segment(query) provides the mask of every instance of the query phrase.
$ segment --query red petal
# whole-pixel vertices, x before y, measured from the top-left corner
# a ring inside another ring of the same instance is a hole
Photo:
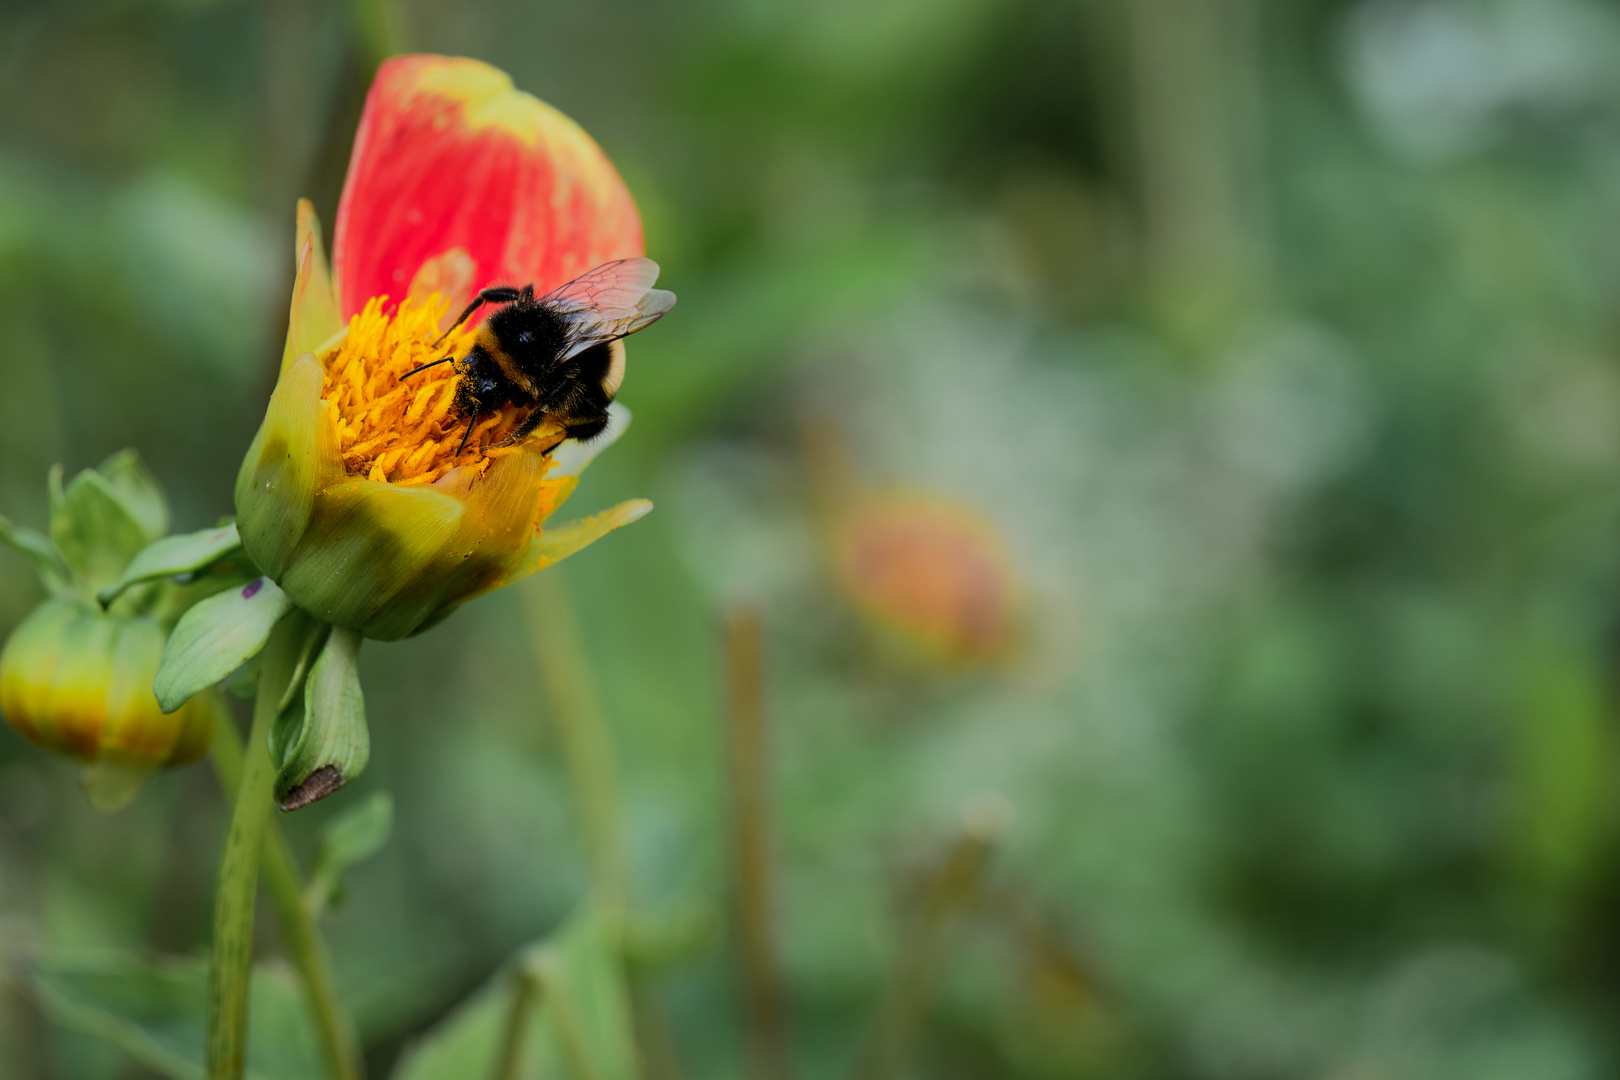
[[[472,273],[447,275],[473,290],[495,284],[532,285],[542,294],[603,262],[643,254],[642,222],[626,187],[602,151],[573,121],[529,95],[515,90],[506,74],[479,61],[430,55],[396,57],[382,65],[368,94],[338,211],[334,240],[334,271],[344,318],[358,312],[372,296],[405,297],[423,264],[460,248],[451,264],[463,267],[471,259]]]

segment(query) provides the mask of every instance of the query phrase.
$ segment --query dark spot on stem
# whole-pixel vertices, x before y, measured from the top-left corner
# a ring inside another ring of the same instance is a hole
[[[264,578],[259,578],[249,583],[242,588],[241,594],[244,599],[250,599],[260,591],[264,582]]]
[[[304,782],[291,790],[279,804],[280,809],[285,812],[293,811],[304,807],[333,793],[343,785],[343,778],[339,769],[331,764],[317,769],[308,776]]]

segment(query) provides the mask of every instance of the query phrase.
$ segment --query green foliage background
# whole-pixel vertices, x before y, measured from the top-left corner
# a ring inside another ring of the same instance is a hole
[[[571,603],[621,761],[637,893],[652,916],[708,928],[640,984],[666,1017],[652,1072],[717,1079],[746,1073],[729,906],[719,618],[733,604],[765,615],[780,927],[798,1076],[846,1076],[857,1061],[928,869],[948,847],[965,804],[994,791],[1014,809],[983,895],[945,939],[911,1069],[916,1077],[1566,1079],[1614,1075],[1620,967],[1615,668],[1620,399],[1615,316],[1620,277],[1620,9],[1604,0],[612,0],[606,3],[69,0],[0,6],[0,514],[40,527],[49,465],[78,469],[134,445],[166,484],[181,532],[229,512],[232,480],[273,381],[290,286],[293,198],[311,195],[329,227],[363,91],[377,58],[401,47],[480,56],[584,124],[626,175],[679,309],[633,345],[623,399],[638,419],[574,496],[582,511],[645,494],[658,510],[554,571]],[[321,822],[378,790],[396,801],[393,840],[349,877],[327,933],[376,1076],[522,946],[559,925],[585,892],[585,862],[519,596],[501,592],[420,638],[363,653],[374,759],[354,788],[282,822],[307,857]],[[206,766],[162,776],[119,817],[88,809],[73,770],[0,729],[0,945],[201,950],[225,809]],[[815,426],[848,443],[862,484],[932,491],[974,505],[1003,528],[1028,597],[1022,654],[995,671],[941,672],[893,653],[832,586],[804,446]],[[57,1029],[15,982],[0,997],[0,1074],[89,1078],[147,1075],[98,1041]],[[0,632],[40,599],[27,566],[0,551]]]

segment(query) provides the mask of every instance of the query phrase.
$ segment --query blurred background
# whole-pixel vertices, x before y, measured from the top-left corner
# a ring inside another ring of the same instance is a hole
[[[522,945],[556,926],[587,889],[580,835],[542,655],[579,656],[576,690],[610,725],[638,906],[682,932],[636,978],[661,1021],[642,1043],[649,1076],[760,1077],[747,1052],[746,928],[768,913],[795,1077],[1576,1080],[1620,1071],[1620,825],[1615,797],[1620,465],[1620,6],[1607,0],[621,0],[598,4],[352,0],[12,0],[0,18],[0,514],[42,527],[46,472],[136,446],[166,485],[182,531],[229,513],[234,475],[273,384],[292,276],[293,200],[308,194],[330,227],[364,90],[379,58],[406,49],[479,56],[578,120],[614,159],[637,199],[677,312],[633,343],[623,395],[637,423],[587,476],[570,513],[645,494],[657,512],[525,586],[480,600],[425,636],[364,652],[374,760],[354,788],[282,822],[304,854],[322,821],[377,790],[397,801],[393,839],[351,876],[327,934],[375,1076]],[[204,948],[225,805],[206,765],[164,774],[117,817],[89,809],[71,767],[0,727],[0,938],[193,954]],[[59,1028],[13,986],[0,1013],[6,1060],[17,1077],[147,1077],[104,1044]],[[732,838],[737,808],[769,830],[768,900],[740,916]],[[41,598],[24,560],[0,550],[0,634]],[[761,627],[765,753],[738,750],[748,699],[751,618]]]

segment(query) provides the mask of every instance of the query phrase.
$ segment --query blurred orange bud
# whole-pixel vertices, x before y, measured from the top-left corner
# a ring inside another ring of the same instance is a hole
[[[966,506],[935,497],[898,493],[865,498],[843,517],[836,536],[839,577],[850,597],[863,612],[943,662],[965,664],[985,661],[1002,655],[1012,646],[1018,591],[1000,534],[993,524]]]

